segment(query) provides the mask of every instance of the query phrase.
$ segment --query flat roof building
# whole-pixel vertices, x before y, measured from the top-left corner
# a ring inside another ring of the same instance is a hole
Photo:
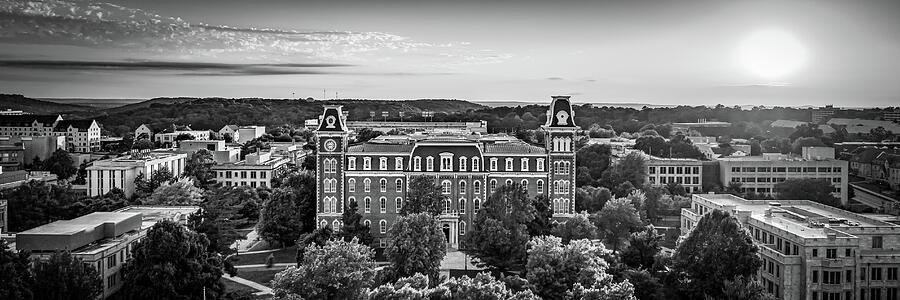
[[[693,194],[691,208],[682,208],[682,234],[688,234],[702,217],[716,209],[728,212],[737,218],[759,247],[763,265],[758,272],[757,277],[769,293],[780,299],[897,299],[900,286],[898,271],[900,267],[900,225],[806,200],[780,200],[776,201],[748,200],[728,194]]]
[[[135,190],[134,180],[138,175],[143,174],[147,177],[152,176],[153,172],[166,168],[176,176],[184,172],[187,155],[182,153],[160,152],[153,152],[145,150],[121,157],[95,161],[91,166],[87,167],[88,176],[87,180],[88,195],[92,197],[105,194],[115,188],[123,189],[127,197],[131,197]]]
[[[287,166],[291,159],[287,157],[273,156],[271,152],[261,152],[246,155],[245,160],[241,162],[220,164],[210,167],[215,175],[214,180],[223,186],[240,186],[261,187],[271,187],[273,178],[286,170]]]
[[[663,158],[646,155],[647,169],[647,182],[652,185],[665,187],[669,184],[678,184],[684,187],[685,192],[690,193],[694,193],[701,192],[703,188],[703,162],[695,159],[681,158]]]

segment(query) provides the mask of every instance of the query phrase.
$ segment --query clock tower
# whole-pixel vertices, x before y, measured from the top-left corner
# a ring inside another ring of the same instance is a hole
[[[325,105],[323,113],[319,118],[318,128],[315,132],[316,144],[316,179],[317,185],[316,192],[317,226],[332,226],[334,230],[339,230],[341,215],[345,207],[344,198],[344,169],[345,155],[348,145],[348,139],[349,133],[341,105]]]
[[[579,128],[574,122],[574,113],[569,96],[553,96],[551,104],[547,114],[547,123],[542,127],[545,132],[545,145],[548,157],[548,175],[549,197],[554,213],[554,217],[567,217],[574,213],[575,207],[575,154],[574,143],[575,133]]]

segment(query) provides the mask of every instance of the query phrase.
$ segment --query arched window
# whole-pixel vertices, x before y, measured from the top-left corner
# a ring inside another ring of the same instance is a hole
[[[463,156],[462,156],[460,157],[459,158],[459,171],[466,171],[467,167],[467,158]]]
[[[480,171],[480,158],[476,157],[473,157],[472,160],[472,170],[473,172],[477,172]]]
[[[465,214],[466,208],[466,199],[464,198],[460,198],[459,200],[458,209],[458,213],[463,214]]]
[[[332,206],[331,209],[332,212],[336,213],[338,212],[337,205],[338,207],[337,201],[335,197],[331,197],[331,201],[330,201]]]
[[[523,179],[520,183],[522,187],[526,192],[527,194],[528,186],[528,181],[527,179]]]
[[[380,181],[380,192],[384,193],[385,192],[387,191],[387,180],[383,178]]]
[[[490,190],[489,188],[490,193],[494,193],[495,192],[497,187],[497,183],[496,179],[492,179],[490,182]]]
[[[559,204],[559,199],[554,199],[553,202],[553,211],[554,213],[558,213],[559,212],[560,202]]]
[[[473,201],[473,213],[475,214],[479,213],[478,212],[481,208],[481,203],[480,199],[476,198]]]
[[[356,181],[354,178],[350,178],[348,181],[348,185],[347,188],[348,192],[355,192],[355,189]]]
[[[396,211],[398,214],[401,211],[402,207],[402,198],[398,197],[394,199],[396,200],[395,201]]]
[[[448,180],[444,180],[441,185],[442,185],[442,193],[445,194],[451,194],[452,190],[452,183]]]
[[[413,167],[414,171],[421,171],[421,157],[417,156],[413,159],[414,166]]]
[[[402,179],[396,179],[395,182],[396,188],[396,192],[402,192],[403,190],[403,184]]]
[[[339,231],[341,227],[341,225],[339,221],[338,220],[334,220],[332,223],[332,227],[334,231]]]
[[[430,156],[429,156],[427,157],[426,158],[426,171],[433,171],[434,169],[434,157]]]
[[[460,195],[461,194],[465,194],[466,192],[466,182],[464,181],[460,181],[458,187]]]
[[[379,160],[379,169],[382,170],[386,170],[388,169],[387,164],[387,157],[381,157]]]
[[[324,228],[328,226],[328,222],[326,220],[322,220],[319,225],[321,227],[319,228]]]
[[[356,198],[351,196],[351,197],[348,198],[348,202],[347,202],[348,204],[346,205],[350,206],[352,204],[357,204],[355,199]],[[357,205],[357,209],[358,211],[358,207]]]
[[[539,194],[543,194],[544,183],[543,180],[538,180],[536,184],[537,193]]]
[[[369,197],[365,197],[364,200],[364,212],[366,213],[370,213],[371,211],[371,198]]]
[[[443,215],[444,214],[450,214],[452,210],[452,200],[449,199],[449,198],[444,201]]]
[[[363,160],[363,170],[371,170],[371,157],[364,157]]]
[[[473,182],[473,190],[474,194],[480,194],[481,192],[481,182],[477,180]]]
[[[356,170],[356,157],[349,157],[348,160],[348,170]]]
[[[331,211],[331,206],[330,199],[329,197],[325,197],[323,200],[323,209],[324,213],[330,213]]]
[[[378,210],[382,213],[386,213],[386,209],[387,205],[386,201],[387,201],[385,197],[381,197],[379,200],[379,206],[380,210]]]
[[[506,183],[504,184],[508,186],[513,184],[513,181],[511,179],[507,179],[505,182]]]
[[[459,234],[461,235],[465,235],[466,231],[466,222],[464,221],[460,221],[459,224]]]
[[[364,192],[366,192],[366,193],[370,192],[371,180],[367,178],[365,179],[364,180]]]
[[[536,167],[537,171],[542,172],[544,171],[544,159],[542,158],[538,158],[537,161]]]
[[[521,158],[520,161],[520,170],[523,171],[528,171],[529,169],[529,159],[527,158]]]
[[[369,220],[364,220],[363,223],[364,226],[367,227],[371,228],[371,221]]]
[[[553,194],[559,194],[559,181],[557,180],[558,181],[554,181],[552,185]]]
[[[381,234],[385,234],[387,231],[387,221],[385,220],[380,220],[379,223],[379,231]]]

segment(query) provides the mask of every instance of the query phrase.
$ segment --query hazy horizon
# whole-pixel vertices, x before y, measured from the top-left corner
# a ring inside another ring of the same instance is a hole
[[[388,0],[375,3],[362,1],[305,1],[169,0],[51,1],[35,2],[0,0],[0,13],[7,15],[0,22],[0,93],[17,93],[33,98],[147,99],[160,97],[295,98],[341,98],[378,99],[460,99],[474,102],[495,101],[546,102],[552,94],[572,95],[575,103],[608,103],[662,105],[712,105],[819,106],[831,104],[840,107],[890,106],[900,102],[900,86],[894,82],[900,74],[900,1],[726,1],[694,0],[674,2],[634,1],[436,1]]]

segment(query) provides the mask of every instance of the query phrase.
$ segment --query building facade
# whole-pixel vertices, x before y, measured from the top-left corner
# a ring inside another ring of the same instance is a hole
[[[260,137],[265,134],[265,126],[240,126],[237,130],[235,135],[233,137],[233,141],[238,143],[243,144],[249,141]]]
[[[154,141],[155,141],[163,145],[167,145],[169,146],[174,144],[179,135],[186,134],[190,135],[194,138],[190,140],[210,140],[210,131],[206,130],[185,130],[183,131],[177,131],[166,133],[158,133],[154,135]]]
[[[101,129],[98,123],[94,120],[60,120],[54,128],[53,133],[57,135],[66,137],[66,145],[67,151],[72,152],[86,153],[100,150]]]
[[[766,153],[762,156],[752,156],[719,158],[720,180],[724,188],[733,182],[741,184],[741,192],[750,192],[768,195],[775,195],[775,185],[788,179],[803,178],[817,178],[829,180],[835,186],[835,197],[839,198],[842,204],[846,205],[848,201],[848,176],[849,166],[847,161],[834,159],[834,149],[825,147],[805,147],[803,155],[797,156]]]
[[[154,133],[151,128],[147,125],[145,124],[141,124],[134,132],[134,139],[135,141],[140,139],[145,138],[151,141],[154,141]]]
[[[545,144],[538,146],[519,141],[499,141],[483,139],[476,135],[441,135],[417,139],[396,139],[401,142],[370,142],[349,146],[350,131],[340,106],[326,106],[316,131],[317,146],[317,221],[320,227],[331,227],[337,231],[341,226],[341,215],[350,202],[356,202],[359,212],[363,217],[363,223],[369,225],[380,247],[386,246],[386,233],[396,219],[408,192],[408,181],[415,176],[425,176],[433,178],[446,197],[443,212],[439,217],[448,244],[454,247],[471,228],[474,217],[483,204],[500,185],[518,183],[526,189],[530,197],[545,195],[551,200],[555,218],[565,218],[574,213],[575,154],[573,137],[577,129],[569,97],[555,96],[552,101],[544,129],[546,133]]]
[[[799,299],[852,299],[869,300],[898,299],[900,259],[900,226],[873,218],[806,200],[780,200],[776,201],[748,200],[726,194],[693,194],[692,207],[682,209],[682,234],[688,234],[702,217],[716,209],[728,212],[736,217],[753,238],[763,263],[756,277],[775,298],[788,300]]]
[[[684,187],[686,193],[695,193],[703,191],[703,163],[697,159],[675,158],[662,158],[650,156],[647,159],[647,172],[648,178],[647,182],[655,186],[660,186],[664,187],[670,184],[678,184]]]
[[[61,115],[2,115],[0,118],[0,135],[5,136],[44,136],[51,135],[57,122],[62,120]]]
[[[129,155],[116,158],[96,161],[90,166],[86,168],[88,174],[87,181],[88,195],[92,197],[103,195],[115,188],[122,189],[127,197],[131,197],[135,190],[135,178],[142,174],[147,178],[157,171],[163,169],[167,169],[177,176],[184,172],[187,154],[164,152],[152,152],[146,151],[136,152]]]
[[[245,160],[240,162],[219,164],[212,166],[211,169],[214,174],[214,179],[219,185],[231,187],[235,186],[266,187],[271,187],[273,178],[285,172],[291,159],[285,157],[275,156],[268,152],[262,152],[260,153],[253,153],[246,155]]]

